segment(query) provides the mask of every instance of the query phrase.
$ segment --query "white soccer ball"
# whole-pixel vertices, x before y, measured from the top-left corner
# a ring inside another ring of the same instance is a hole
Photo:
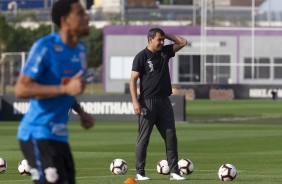
[[[194,166],[191,160],[187,159],[181,159],[180,161],[179,159],[178,165],[180,173],[180,175],[188,175],[192,173],[194,169]]]
[[[20,161],[18,165],[18,170],[20,174],[24,176],[28,176],[31,175],[30,170],[30,165],[29,167],[28,162],[25,158],[24,160]]]
[[[5,173],[5,172],[7,169],[7,162],[2,158],[0,158],[0,173]]]
[[[118,159],[120,158],[113,160],[110,165],[110,171],[115,175],[123,175],[127,172],[128,166],[126,161],[122,159]]]
[[[159,174],[168,175],[170,172],[170,170],[167,160],[160,160],[157,165],[157,171]]]
[[[220,180],[225,181],[230,181],[234,180],[237,174],[237,172],[235,166],[234,166],[231,164],[224,164],[219,168],[218,173],[218,175],[220,179]]]

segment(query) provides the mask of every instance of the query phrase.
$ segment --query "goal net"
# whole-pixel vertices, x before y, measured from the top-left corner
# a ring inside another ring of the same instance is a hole
[[[0,67],[0,78],[1,76],[0,85],[1,85],[0,94],[7,94],[12,91],[11,90],[12,87],[15,83],[19,74],[20,70],[24,63],[27,57],[27,52],[4,52],[1,54]]]

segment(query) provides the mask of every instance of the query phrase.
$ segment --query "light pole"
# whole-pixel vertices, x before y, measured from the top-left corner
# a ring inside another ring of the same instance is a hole
[[[126,12],[127,0],[121,0],[120,2],[120,6],[121,18],[121,22],[124,24],[126,24],[127,19],[126,16]]]
[[[48,9],[48,0],[44,0],[44,8],[47,9]]]
[[[271,24],[271,7],[272,9],[271,4],[272,0],[269,0],[268,3],[269,3],[269,7],[267,8],[269,8],[268,13],[268,25],[270,28]]]
[[[251,26],[252,24],[251,39],[251,46],[252,62],[252,77],[254,80],[255,74],[254,76],[255,70],[255,47],[254,49],[255,45],[254,43],[255,41],[255,0],[252,0],[252,22]]]
[[[206,66],[206,35],[207,17],[207,1],[205,0],[201,0],[201,33],[201,38],[200,36],[201,42],[201,75],[201,83],[206,83],[206,76],[205,72]]]
[[[55,26],[53,22],[52,23],[52,18],[50,15],[51,19],[50,17],[51,21],[50,19],[51,27],[51,33],[54,33],[55,29]],[[53,5],[53,1],[55,0],[51,0],[51,5],[50,9],[52,10]]]
[[[252,69],[252,78],[256,77],[254,76],[255,70],[254,72],[255,58],[255,47],[254,49],[255,45],[255,0],[252,0],[252,66],[253,64]]]
[[[193,24],[195,27],[196,23],[196,4],[195,0],[193,0]]]

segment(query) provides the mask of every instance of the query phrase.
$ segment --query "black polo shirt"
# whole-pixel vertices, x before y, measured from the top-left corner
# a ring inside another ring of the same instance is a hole
[[[162,50],[155,53],[152,53],[147,47],[136,55],[133,62],[132,71],[136,71],[140,73],[140,97],[139,95],[140,100],[152,99],[157,98],[161,98],[169,96],[172,94],[171,82],[170,78],[169,67],[168,65],[170,58],[175,56],[175,53],[173,51],[173,44],[163,46]]]

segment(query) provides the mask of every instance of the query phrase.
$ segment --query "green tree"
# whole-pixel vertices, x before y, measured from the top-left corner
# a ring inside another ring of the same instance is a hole
[[[7,22],[6,17],[5,15],[1,14],[0,15],[0,53],[6,50],[7,49],[8,39],[9,41],[10,29],[11,29]]]
[[[10,31],[10,27],[7,22],[5,15],[1,14],[0,15],[0,58],[1,63],[0,68],[1,70],[0,75],[1,73],[0,80],[0,94],[4,94],[6,93],[5,82],[5,64],[5,58],[2,62],[2,52],[5,52],[7,49],[7,44],[9,39]]]
[[[50,33],[51,32],[51,28],[50,25],[46,25],[42,24],[37,29],[33,29],[20,27],[14,28],[15,29],[11,30],[11,34],[8,45],[9,51],[14,52],[28,51],[34,42],[35,41],[41,37]]]
[[[26,11],[18,13],[13,17],[12,22],[15,24],[20,23],[24,21],[31,21],[36,22],[37,20],[36,13],[33,11]]]
[[[30,48],[34,42],[35,41],[41,37],[50,33],[51,29],[50,25],[46,25],[42,24],[36,29],[17,27],[9,30],[10,36],[8,39],[8,48],[9,52],[14,52],[29,51]],[[102,65],[102,47],[103,35],[103,31],[102,29],[98,29],[94,27],[91,27],[90,34],[89,36],[88,36],[83,39],[85,42],[87,46],[87,58],[89,65],[87,66],[96,68]]]
[[[90,34],[88,37],[84,38],[84,40],[87,46],[87,53],[88,67],[92,67],[96,68],[100,66],[102,63],[102,47],[103,35],[103,31],[102,29],[98,29],[94,27],[91,27]]]
[[[16,52],[27,51],[29,50],[34,41],[43,36],[46,35],[51,32],[51,28],[50,25],[47,25],[41,24],[37,29],[25,28],[21,26],[21,23],[28,20],[31,21],[36,22],[37,20],[35,12],[31,11],[25,11],[19,13],[15,15],[14,16],[11,22],[10,22],[13,28],[10,31],[10,35],[8,43],[8,51],[12,52]]]
[[[28,49],[32,43],[32,33],[29,29],[20,27],[17,28],[12,30],[11,31],[11,35],[9,39],[9,41],[8,48],[9,52],[17,52],[28,51]]]

